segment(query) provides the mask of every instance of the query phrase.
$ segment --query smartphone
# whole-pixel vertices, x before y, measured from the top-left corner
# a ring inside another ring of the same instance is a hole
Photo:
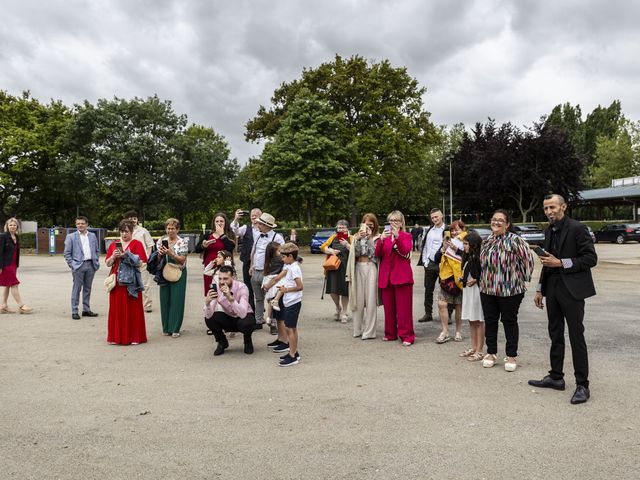
[[[445,230],[444,233],[444,237],[447,238],[451,238],[451,232],[449,230]]]
[[[336,237],[338,241],[343,240],[348,240],[348,233],[344,232],[338,232],[336,236]]]
[[[539,246],[535,246],[533,249],[533,250],[539,257],[548,256],[549,254],[544,249]]]
[[[240,216],[248,216],[250,213],[250,211],[248,210],[243,210],[240,212]]]
[[[162,242],[162,246],[163,246],[168,249],[169,247],[169,241],[167,239],[163,239]]]
[[[391,231],[391,225],[389,224],[385,224],[384,226],[384,230],[387,234],[388,233]]]
[[[217,284],[215,282],[211,282],[210,287],[209,285],[209,290],[213,290],[216,294],[217,292]]]
[[[115,243],[116,249],[120,250],[121,251],[123,250],[122,245],[123,244],[119,241],[116,241]]]
[[[362,223],[360,226],[360,232],[366,233],[367,231],[367,227],[366,223]]]

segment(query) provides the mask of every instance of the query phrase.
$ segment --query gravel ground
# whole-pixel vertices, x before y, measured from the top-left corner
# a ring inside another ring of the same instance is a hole
[[[592,397],[586,405],[573,406],[568,403],[574,388],[570,353],[567,347],[567,391],[532,390],[526,380],[543,376],[548,368],[546,315],[534,308],[530,292],[522,304],[519,369],[513,373],[505,372],[501,364],[490,370],[457,358],[468,342],[436,345],[437,324],[416,324],[417,343],[411,348],[381,341],[383,313],[379,308],[379,338],[368,342],[351,338],[351,326],[333,322],[331,299],[320,300],[322,256],[304,254],[305,294],[300,324],[301,364],[291,368],[277,368],[277,357],[264,346],[273,338],[263,330],[254,334],[255,355],[244,355],[241,336],[231,339],[231,347],[224,356],[213,358],[213,338],[206,336],[201,313],[201,282],[199,258],[190,258],[187,307],[183,335],[178,340],[161,336],[159,310],[147,315],[148,344],[137,346],[106,345],[107,299],[101,284],[107,272],[103,265],[95,278],[92,308],[101,316],[74,322],[70,317],[71,276],[61,256],[24,256],[19,271],[22,296],[36,311],[31,315],[1,315],[3,334],[0,338],[0,479],[236,479],[357,479],[434,478],[509,479],[640,478],[640,421],[631,408],[640,396],[638,300],[640,292],[640,244],[596,245],[601,260],[594,272],[599,295],[587,301],[586,334],[590,350]],[[414,318],[422,316],[422,271],[415,268]]]

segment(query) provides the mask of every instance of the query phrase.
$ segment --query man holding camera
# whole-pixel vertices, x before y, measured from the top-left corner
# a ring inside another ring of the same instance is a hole
[[[249,291],[249,302],[253,310],[255,310],[254,294],[251,283],[251,276],[249,271],[251,264],[251,254],[254,243],[260,236],[260,231],[258,227],[258,220],[263,212],[258,208],[253,208],[250,212],[240,209],[236,210],[233,220],[230,225],[237,238],[240,245],[239,248],[240,259],[243,263],[243,280]],[[251,225],[239,225],[240,218],[244,218],[250,213]]]
[[[214,356],[222,355],[229,346],[225,332],[241,332],[244,337],[244,353],[251,354],[255,351],[252,342],[252,333],[255,328],[256,321],[249,303],[249,291],[245,284],[233,278],[235,269],[229,265],[223,265],[218,272],[218,283],[212,283],[205,299],[204,316],[207,327],[212,331],[217,343],[217,347],[214,352]]]

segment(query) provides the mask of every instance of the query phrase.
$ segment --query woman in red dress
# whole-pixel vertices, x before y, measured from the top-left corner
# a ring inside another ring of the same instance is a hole
[[[202,253],[203,262],[204,268],[211,262],[215,260],[219,252],[223,250],[233,253],[236,246],[235,239],[235,235],[230,228],[227,216],[222,211],[215,214],[212,223],[211,230],[202,235],[202,239],[195,249],[196,253]],[[204,287],[204,295],[208,293],[211,277],[207,275],[203,275]]]
[[[17,269],[19,265],[20,250],[18,234],[19,228],[19,221],[15,218],[10,218],[5,222],[4,229],[4,233],[0,234],[0,286],[3,287],[2,298],[2,303],[0,309],[0,314],[13,313],[16,311],[9,309],[8,304],[9,291],[18,305],[18,312],[23,314],[32,312],[32,308],[22,303],[18,285],[20,283],[17,278]]]
[[[146,250],[141,242],[132,238],[134,227],[133,223],[127,220],[122,220],[119,225],[121,237],[120,242],[113,242],[109,247],[106,258],[106,265],[111,268],[110,273],[116,274],[116,285],[111,291],[109,295],[108,333],[107,340],[108,344],[135,345],[147,342],[145,321],[141,291],[134,297],[129,294],[128,287],[117,282],[117,274],[120,263],[127,252],[139,256],[140,265],[147,262]]]

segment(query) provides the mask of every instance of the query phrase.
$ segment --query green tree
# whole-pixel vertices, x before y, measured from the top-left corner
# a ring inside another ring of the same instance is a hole
[[[60,188],[60,173],[58,168],[61,157],[61,143],[67,123],[71,115],[68,109],[59,101],[52,101],[47,106],[30,97],[30,92],[24,92],[19,98],[0,90],[0,221],[13,214],[43,222],[58,223],[60,210],[67,200],[65,191]]]
[[[353,223],[359,210],[375,205],[382,211],[392,207],[403,208],[416,203],[406,185],[408,180],[416,184],[430,172],[424,170],[429,166],[428,148],[440,141],[437,130],[429,120],[430,114],[423,109],[422,97],[426,90],[416,80],[408,75],[406,68],[395,68],[387,60],[377,63],[370,63],[357,55],[346,60],[337,54],[333,61],[312,69],[304,69],[301,78],[281,85],[273,94],[271,108],[260,107],[256,116],[246,124],[246,138],[250,141],[272,139],[279,130],[289,109],[302,89],[307,89],[328,105],[332,112],[340,117],[344,128],[340,131],[341,138],[333,138],[351,153],[345,163],[345,174],[351,183],[349,202],[349,212]]]
[[[348,172],[349,151],[341,144],[344,126],[340,117],[334,114],[327,102],[320,100],[307,90],[301,90],[288,108],[286,116],[280,121],[280,127],[272,140],[266,144],[258,164],[260,183],[258,189],[266,207],[277,214],[293,218],[298,210],[304,211],[308,227],[312,227],[316,208],[333,211],[343,208],[348,198],[350,180]]]
[[[614,137],[600,136],[596,142],[596,162],[592,169],[591,177],[594,187],[610,187],[612,179],[640,175],[640,122],[632,122],[625,119]]]
[[[174,185],[179,186],[172,192],[170,200],[175,214],[183,226],[186,214],[201,214],[209,217],[218,210],[227,206],[231,184],[238,173],[239,167],[236,160],[229,158],[229,149],[225,139],[210,128],[197,125],[191,125],[183,132],[176,135],[172,142],[175,153],[175,157],[168,172],[168,185]],[[208,223],[209,218],[203,223]]]
[[[180,164],[173,142],[176,136],[183,132],[187,121],[185,115],[178,115],[172,110],[171,102],[161,100],[156,96],[145,99],[136,98],[129,100],[116,98],[112,100],[100,99],[95,106],[87,102],[77,107],[74,123],[69,130],[69,156],[78,168],[76,175],[72,175],[69,179],[81,178],[86,167],[92,166],[94,177],[100,180],[98,192],[102,209],[106,212],[101,221],[115,224],[127,206],[136,206],[143,220],[148,213],[157,215],[172,204],[173,190],[179,190],[182,186],[170,183],[171,176]],[[92,198],[84,198],[79,201],[81,207],[89,203]]]

